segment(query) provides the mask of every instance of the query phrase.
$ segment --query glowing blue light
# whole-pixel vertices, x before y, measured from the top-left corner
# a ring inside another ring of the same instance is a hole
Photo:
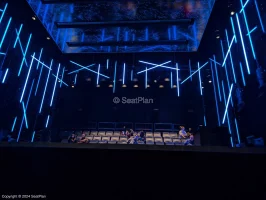
[[[107,59],[107,63],[106,67],[107,65],[107,70],[109,66],[109,59]]]
[[[235,30],[234,21],[233,23],[233,19],[234,18],[230,17],[232,29],[233,30],[233,34],[236,35]],[[237,43],[237,37],[235,37],[235,43]]]
[[[98,66],[97,81],[97,86],[99,83],[99,76],[100,72],[99,74],[100,70],[100,63]]]
[[[15,117],[13,123],[12,127],[11,132],[13,132],[16,124],[17,118],[18,117]]]
[[[71,63],[76,65],[82,68],[92,72],[96,74],[98,74],[96,71],[92,70],[77,63],[73,61],[70,61]],[[107,78],[111,78],[100,73],[99,74],[99,75],[104,77]]]
[[[23,101],[22,103],[23,111],[24,114],[22,115],[24,115],[26,128],[28,129],[28,124],[27,119],[25,106]]]
[[[41,77],[43,69],[43,63],[42,65],[39,76],[36,88],[35,92],[35,96],[36,96],[38,89]]]
[[[179,72],[177,71],[179,71],[178,67],[178,63],[176,63],[176,68],[177,82],[177,90],[178,98],[180,96],[180,92],[179,79]]]
[[[155,66],[153,67],[152,67],[148,69],[147,68],[147,71],[158,67],[166,67],[164,65],[169,63],[172,61],[168,61],[164,63],[158,65],[158,64],[151,63],[143,61],[138,61],[145,64],[149,64]],[[144,70],[137,73],[138,74],[145,72],[146,70]]]
[[[49,80],[51,70],[49,70],[47,77],[47,78],[44,90],[42,99],[39,111],[40,114],[42,110],[42,109],[45,96],[47,88],[47,87]],[[53,60],[51,60],[50,67],[51,69],[53,62]]]
[[[236,14],[237,22],[240,35],[242,46],[244,54],[245,59],[248,72],[249,75],[250,73],[249,65],[246,53],[246,51],[242,35],[242,33],[239,21],[238,14]]]
[[[9,71],[9,68],[7,68],[4,75],[2,82],[3,83],[5,83],[6,78]]]
[[[255,51],[253,45],[252,39],[250,33],[248,36],[250,43],[253,55],[254,59],[256,59],[256,56]],[[249,28],[246,16],[245,10],[243,10],[243,14],[246,26],[247,32],[249,32]],[[241,5],[243,5],[242,0],[239,1],[241,1]]]
[[[148,40],[148,28],[146,28],[145,33],[145,38],[147,42]]]
[[[261,28],[263,32],[264,33],[265,33],[265,29],[263,24],[260,12],[258,7],[257,0],[255,0],[255,4],[257,12],[261,26]]]
[[[8,30],[11,22],[12,21],[12,17],[11,19],[10,17],[8,23],[4,32],[4,34],[0,43],[0,49],[1,49],[6,36]]]
[[[222,65],[220,63],[210,58],[208,59],[210,60],[218,65]]]
[[[65,66],[62,71],[62,76],[60,85],[60,89],[62,87],[63,79],[65,70]]]
[[[257,29],[257,26],[256,26],[246,35],[248,36]]]
[[[147,88],[147,76],[148,70],[147,72],[147,67],[146,67],[145,80],[145,88]]]
[[[26,48],[24,52],[23,58],[19,69],[18,75],[19,77],[22,69],[22,67],[24,63],[25,60],[26,62],[26,56],[31,39],[32,35],[33,34],[30,34],[27,44]]]
[[[48,115],[47,118],[45,128],[49,127],[48,126],[49,121],[50,117],[50,115]]]
[[[171,79],[171,88],[173,88],[173,77],[172,70],[170,75]]]
[[[189,64],[190,76],[191,76],[190,79],[192,82],[192,78],[191,74],[192,70],[191,69],[191,60],[189,60]]]
[[[42,53],[43,51],[43,47],[40,52],[39,59],[40,61],[41,59]],[[38,62],[37,67],[37,71],[40,63],[41,62]]]
[[[242,0],[241,1],[242,9],[240,11],[241,14],[243,12],[245,7],[246,7],[247,3],[251,0],[247,0],[245,4],[243,6],[243,4]]]
[[[246,84],[243,70],[241,61],[240,64],[240,68],[242,77],[243,85],[246,86]]]
[[[21,103],[24,95],[28,80],[31,70],[34,59],[32,58],[30,65],[30,67],[28,71],[28,72],[24,86],[20,100],[20,104]],[[33,56],[35,56],[35,53],[33,53]]]
[[[113,93],[115,93],[116,81],[116,72],[117,64],[117,60],[115,63],[114,76],[114,78],[113,83],[114,81]]]
[[[236,36],[234,35],[228,48],[228,50],[224,59],[224,61],[222,65],[222,68],[224,66],[227,58],[231,50],[232,45],[234,40]]]
[[[181,82],[181,84],[182,84],[190,78],[195,74],[201,69],[207,65],[208,63],[207,61],[205,64],[201,66],[198,70],[194,71],[191,75]]]
[[[0,55],[6,55],[6,53],[0,52]]]
[[[133,70],[131,70],[131,81],[133,81]]]
[[[230,58],[232,70],[235,83],[237,82],[235,73],[233,59],[232,58],[232,54],[230,50],[229,56],[230,54]],[[225,30],[226,34],[226,36],[228,47],[229,45],[229,41],[228,34],[227,30]]]
[[[123,73],[123,84],[125,84],[125,76],[126,64],[124,62]]]
[[[234,147],[233,141],[232,137],[230,137],[231,145],[231,147]]]
[[[222,80],[222,84],[223,94],[225,106],[226,106],[226,98],[224,84]],[[227,118],[228,124],[229,132],[231,135],[231,126],[228,112],[227,114]]]
[[[0,20],[0,25],[5,14],[8,4],[9,3],[6,3],[3,11],[2,10],[2,14]]]
[[[56,76],[54,86],[51,100],[50,105],[50,107],[52,107],[54,96],[57,83],[58,75],[59,75],[60,67],[61,66],[60,63],[59,64]]]
[[[168,40],[171,40],[171,32],[169,27],[168,30]]]
[[[68,73],[68,75],[71,74],[76,73],[82,70],[84,70],[82,67],[81,69],[75,70]],[[96,64],[92,64],[90,65],[85,67],[88,68],[94,66]]]
[[[20,36],[21,31],[23,26],[23,23],[22,25],[21,23],[20,28],[17,34],[17,35],[13,48],[15,48]]]
[[[35,130],[32,135],[31,143],[32,142],[34,141],[35,134]]]
[[[237,120],[235,117],[236,132],[237,132],[238,141],[239,145],[241,142],[239,132]]]
[[[220,116],[218,103],[217,98],[216,87],[214,78],[214,74],[212,64],[212,62],[210,62],[212,75],[212,80],[214,91],[216,106],[217,114],[218,122],[218,126],[220,126],[221,125],[220,120]]]
[[[202,85],[201,78],[200,69],[200,65],[198,61],[198,70],[199,74],[198,72],[199,76],[199,81],[200,91],[201,97],[203,93],[202,92]]]
[[[213,56],[214,60],[214,65],[216,76],[217,85],[218,89],[219,98],[220,102],[222,101],[220,88],[220,84],[218,74],[216,62],[216,58],[214,54]]]
[[[204,114],[204,126],[206,127],[207,126],[206,117]]]
[[[76,74],[75,77],[74,81],[74,85],[76,85],[77,79],[77,75],[79,74]]]
[[[233,87],[233,85],[232,83],[228,97],[228,99],[226,105],[225,112],[223,118],[222,124],[224,124],[226,115],[228,110],[229,100],[230,100]]]

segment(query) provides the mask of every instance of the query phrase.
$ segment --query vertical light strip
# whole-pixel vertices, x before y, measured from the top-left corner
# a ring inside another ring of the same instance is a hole
[[[42,110],[42,109],[45,96],[47,88],[47,87],[49,80],[50,74],[52,70],[50,70],[51,69],[52,69],[53,60],[51,60],[50,67],[50,69],[49,69],[46,82],[44,90],[42,99],[39,111],[40,114]]]
[[[64,78],[65,66],[62,71],[62,75],[61,79],[60,88],[62,87],[63,79]]]
[[[260,12],[258,7],[257,0],[253,0],[255,1],[255,5],[259,19],[261,26],[261,30],[262,28],[263,33],[265,33],[265,29],[263,24]]]
[[[225,112],[223,118],[222,124],[224,124],[226,115],[228,110],[229,101],[231,97],[233,86],[233,85],[232,83],[228,97],[228,99],[226,105]]]
[[[36,96],[38,89],[41,77],[44,65],[43,67],[43,63],[42,65],[39,76],[36,88],[35,92],[35,96]]]
[[[171,81],[171,88],[173,88],[173,77],[172,70],[170,75]]]
[[[207,126],[206,117],[204,114],[204,126],[206,127]]]
[[[9,68],[7,68],[4,75],[3,80],[2,78],[2,83],[5,83],[6,78],[9,71]]]
[[[242,77],[243,85],[246,86],[246,84],[243,70],[242,63],[240,61],[240,68]]]
[[[10,17],[8,23],[4,32],[4,36],[3,34],[2,39],[0,43],[0,51],[1,49],[6,36],[8,30],[11,22],[12,21],[12,17]]]
[[[77,73],[75,74],[74,85],[76,85],[77,81],[77,76],[78,74]]]
[[[226,98],[224,84],[222,80],[222,87],[223,91],[224,103],[226,107]],[[231,130],[231,126],[228,112],[227,115],[227,119],[229,131],[230,134],[232,134]]]
[[[6,10],[8,6],[8,3],[6,3],[3,11],[2,10],[2,14],[0,20],[0,25],[5,14]]]
[[[145,87],[147,90],[147,76],[148,70],[147,72],[147,68],[146,66],[145,79]]]
[[[42,54],[43,50],[43,47],[40,52],[39,59],[40,61],[41,59]],[[38,70],[40,62],[38,62],[37,66],[37,70]]]
[[[200,93],[202,97],[202,85],[201,78],[200,69],[200,65],[198,61],[198,67],[199,77],[199,81],[200,85],[199,83],[200,89]]]
[[[24,103],[25,102],[22,102],[23,112],[23,114],[25,121],[26,128],[28,129],[28,125],[26,113],[26,109]]]
[[[125,76],[126,64],[124,62],[123,73],[123,86],[125,83]]]
[[[241,144],[241,142],[239,132],[237,120],[235,117],[235,122],[237,135],[238,139],[238,143]]]
[[[61,64],[59,62],[57,73],[55,80],[53,91],[51,100],[50,105],[50,107],[52,107],[54,96],[56,88],[58,77],[60,69]]]
[[[25,83],[23,89],[22,94],[20,100],[20,104],[22,102],[24,95],[28,80],[31,70],[34,59],[33,56],[34,58],[35,54],[34,52],[33,55],[30,66],[28,72]]]
[[[232,147],[234,147],[233,140],[232,136],[231,138],[230,136],[231,146]]]
[[[23,24],[21,24],[20,26],[19,33],[18,31],[17,35],[13,48],[15,48],[18,41],[20,37],[20,34],[22,30]]]
[[[34,141],[35,134],[35,130],[32,135],[31,143],[32,142]]]
[[[253,56],[256,61],[256,56],[254,48],[252,39],[250,33],[248,36],[250,43],[250,44],[252,51]],[[245,9],[243,9],[243,14],[244,18],[247,31],[247,33],[251,32],[249,31],[249,27],[246,16]],[[242,7],[243,5],[243,4],[242,0],[240,0]]]
[[[131,70],[131,81],[133,81],[133,70]]]
[[[99,80],[100,68],[100,63],[98,66],[97,81],[97,86],[99,84]]]
[[[48,115],[47,118],[45,128],[47,128],[49,123],[50,115]]]
[[[237,83],[235,72],[234,67],[234,63],[233,62],[231,50],[230,51],[229,55],[230,57],[231,64],[234,80],[234,82]],[[229,41],[227,29],[225,29],[227,43],[229,47]]]
[[[178,63],[176,63],[176,69],[177,83],[177,90],[178,98],[180,95],[180,91],[179,78],[179,72]]]
[[[230,17],[231,24],[234,36],[235,35],[236,36],[235,28],[234,24],[233,19],[234,18]],[[237,37],[235,37],[235,43],[237,43]]]
[[[168,29],[168,40],[171,40],[171,32],[169,26]]]
[[[114,74],[114,78],[113,82],[114,86],[113,89],[113,93],[115,93],[116,81],[116,73],[117,65],[117,61],[115,61],[115,65]]]
[[[216,58],[214,54],[213,57],[214,61],[214,65],[216,76],[217,85],[219,98],[220,102],[222,102],[221,93],[220,89],[220,85],[218,73],[216,62]]]
[[[106,64],[108,70],[109,66],[109,59],[107,59],[107,66]]]
[[[237,22],[240,35],[242,46],[243,50],[246,63],[248,74],[250,74],[250,70],[248,61],[246,53],[246,51],[242,35],[242,33],[239,21],[238,14],[236,14]]]
[[[189,64],[190,76],[191,76],[190,78],[191,82],[192,80],[191,72],[192,74],[191,65],[191,60],[189,60]]]
[[[212,80],[214,91],[215,100],[216,104],[217,116],[218,122],[218,126],[220,126],[221,125],[220,120],[220,116],[218,103],[217,98],[216,87],[215,82],[213,69],[212,62],[210,62],[211,69],[212,75]]]
[[[32,34],[30,34],[26,47],[25,51],[24,52],[23,58],[19,69],[18,75],[19,77],[22,69],[22,67],[23,66],[25,59],[26,61],[26,56],[28,49],[32,36]]]
[[[16,124],[17,118],[18,117],[15,117],[13,123],[12,127],[11,132],[13,132]]]

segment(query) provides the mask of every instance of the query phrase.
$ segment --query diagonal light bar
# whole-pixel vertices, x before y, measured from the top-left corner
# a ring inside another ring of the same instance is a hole
[[[243,70],[242,63],[240,61],[240,68],[242,77],[243,85],[246,86],[246,84]]]
[[[10,17],[8,23],[4,32],[4,36],[3,34],[1,41],[0,42],[0,51],[1,49],[6,36],[8,30],[12,20],[12,17]]]
[[[262,31],[264,32],[262,33],[265,33],[265,29],[263,24],[260,12],[258,7],[257,0],[253,0],[255,1],[255,5],[256,9],[259,19]]]
[[[41,59],[42,54],[43,50],[43,47],[40,52],[39,59],[40,61]],[[37,70],[38,70],[40,62],[38,62],[37,66]]]
[[[226,107],[226,98],[224,84],[222,80],[222,87],[223,91],[224,103]],[[227,114],[227,119],[229,132],[231,135],[231,126],[229,118],[229,114],[227,112],[226,116]]]
[[[31,143],[32,142],[34,141],[35,134],[35,130],[32,135]]]
[[[64,76],[65,68],[65,66],[62,71],[62,76],[60,77],[62,77],[60,81],[61,81],[60,84],[60,89],[62,86]]]
[[[210,58],[208,59],[210,60],[218,65],[222,65],[220,63],[215,60],[214,60]]]
[[[158,67],[166,67],[164,65],[169,63],[172,61],[168,61],[164,63],[158,65],[153,63],[149,63],[144,61],[138,61],[145,64],[155,65],[153,66],[155,67],[152,67],[148,69],[147,68],[147,71]],[[146,70],[144,70],[137,73],[138,74],[145,72]],[[176,68],[172,68],[170,69],[174,69]]]
[[[6,55],[6,53],[0,52],[0,55]]]
[[[251,29],[247,35],[248,36],[257,29],[257,26],[255,26],[252,30]]]
[[[99,80],[100,68],[100,63],[98,66],[97,79],[97,86],[99,84]]]
[[[0,18],[0,25],[5,14],[7,7],[8,7],[8,3],[6,3],[3,11],[2,10],[2,14]]]
[[[74,85],[76,85],[77,79],[77,75],[79,74],[76,74],[75,77],[74,81]]]
[[[35,96],[36,96],[38,89],[40,81],[40,80],[42,73],[44,65],[42,64],[41,70],[39,76],[36,88],[35,92]]]
[[[191,78],[191,76],[195,75],[198,71],[207,65],[209,62],[208,61],[203,65],[198,69],[198,70],[194,71],[191,75],[181,82],[181,84],[182,84],[190,78]]]
[[[22,69],[22,67],[23,66],[25,59],[26,61],[26,56],[28,49],[32,36],[32,34],[30,34],[27,44],[26,48],[24,52],[23,58],[19,69],[18,75],[19,77]]]
[[[28,71],[28,72],[25,83],[23,89],[22,94],[20,100],[20,104],[22,102],[24,95],[27,84],[31,70],[34,59],[32,58],[29,70]],[[35,55],[35,53],[33,53],[33,58]]]
[[[218,74],[216,62],[216,58],[214,54],[213,56],[214,60],[214,65],[216,77],[217,85],[218,89],[218,93],[220,102],[222,102],[221,94],[220,87],[219,77]]]
[[[24,50],[23,49],[22,44],[20,38],[18,40],[19,46],[21,50],[23,56],[26,56],[26,54]],[[26,59],[25,58],[25,63],[28,68],[28,64]],[[16,32],[17,34],[17,29]]]
[[[25,106],[23,101],[22,103],[23,110],[23,114],[25,121],[26,128],[28,129],[28,124],[27,119]]]
[[[225,64],[228,56],[231,50],[232,45],[234,40],[236,36],[234,35],[228,48],[228,50],[224,59],[224,61],[222,65],[223,68]]]
[[[178,67],[178,63],[176,63],[176,74],[177,78],[176,76],[177,80],[177,84],[176,82],[177,86],[177,92],[179,98],[180,95],[180,91],[179,78],[179,72],[177,71],[179,71]]]
[[[47,128],[49,123],[50,115],[48,115],[47,118],[45,128]]]
[[[20,34],[22,30],[23,24],[21,24],[18,32],[17,33],[17,29],[16,31],[17,35],[13,48],[15,48],[17,44],[17,43],[20,39]]]
[[[235,34],[236,36],[235,28],[234,24],[233,19],[234,18],[230,17],[231,24],[234,36]],[[237,43],[237,37],[235,37],[235,43]]]
[[[56,88],[58,76],[59,74],[61,64],[59,63],[56,77],[53,90],[52,96],[50,104],[50,107],[52,107],[54,96]]]
[[[243,4],[242,0],[241,1],[242,8],[239,13],[241,13],[245,10],[244,9],[249,2],[251,0],[246,0],[245,4],[243,6]]]
[[[39,108],[39,113],[41,113],[42,109],[45,96],[47,88],[47,87],[49,80],[51,70],[49,70],[48,73],[46,82],[44,90],[43,95],[41,102],[40,109]],[[53,60],[51,60],[50,67],[51,69],[53,62]]]
[[[125,76],[126,64],[124,62],[123,73],[123,86],[125,83]]]
[[[254,48],[253,43],[251,36],[252,35],[248,35],[248,36],[250,43],[250,44],[252,51],[253,56],[256,61],[256,56]],[[247,20],[245,11],[243,8],[243,14],[245,22],[246,27],[248,34],[250,31],[249,30],[249,26]],[[242,0],[240,0],[241,4],[242,6],[243,4]]]
[[[5,83],[6,78],[9,71],[9,68],[7,68],[4,75],[3,80],[2,78],[2,83]]]
[[[230,54],[230,58],[232,70],[235,83],[237,83],[235,72],[234,65],[232,57],[232,54],[230,50],[229,56]],[[229,41],[227,29],[225,29],[227,44],[229,47]]]
[[[113,83],[114,85],[113,89],[113,93],[115,93],[116,81],[116,74],[117,64],[117,60],[115,63],[114,77]]]
[[[199,61],[198,64],[198,70],[199,74],[198,72],[199,76],[199,81],[200,91],[201,97],[203,93],[202,92],[202,83],[201,79],[200,66]]]
[[[237,22],[240,35],[242,46],[243,50],[246,63],[248,74],[250,74],[250,70],[248,61],[246,53],[245,45],[243,40],[241,28],[240,26],[238,14],[236,14]]]
[[[233,86],[233,85],[232,83],[230,90],[227,101],[225,111],[223,118],[222,124],[224,124],[226,115],[228,110],[229,101],[231,97]]]
[[[236,132],[237,132],[238,144],[242,143],[241,142],[239,132],[237,120],[235,117]]]
[[[16,124],[17,118],[18,117],[15,117],[13,123],[12,127],[11,132],[13,132]]]
[[[71,74],[78,72],[85,69],[82,68],[81,69],[75,70],[71,72],[68,73],[68,75]],[[92,64],[88,66],[86,67],[88,68],[95,65],[96,64]]]
[[[92,72],[96,74],[98,74],[97,72],[92,70],[77,63],[73,61],[70,61],[71,63],[76,65],[82,68]],[[99,76],[100,75],[107,78],[111,78],[109,77],[104,75],[99,73]]]

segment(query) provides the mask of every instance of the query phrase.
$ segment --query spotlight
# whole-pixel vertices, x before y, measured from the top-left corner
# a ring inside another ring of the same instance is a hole
[[[111,83],[108,87],[112,88],[113,86]]]
[[[48,40],[50,40],[50,37],[45,38]]]
[[[33,15],[32,20],[34,20],[35,22],[36,18],[35,15],[34,17]]]
[[[173,88],[176,88],[178,86],[174,85],[173,84]]]
[[[160,85],[159,88],[164,88],[164,86],[162,85]]]
[[[212,83],[211,79],[210,81],[209,79],[209,83]]]
[[[74,88],[74,85],[70,86],[73,88]]]
[[[157,80],[154,80],[154,83],[157,83]]]
[[[101,86],[99,85],[95,86],[98,88]]]
[[[168,82],[171,80],[169,78],[165,78],[165,81]]]
[[[231,11],[231,15],[234,15],[236,13],[233,11]]]
[[[204,89],[204,87],[201,88]]]
[[[136,88],[138,88],[138,85],[134,85],[133,87]]]
[[[124,84],[124,85],[121,86],[124,88],[128,87]]]
[[[221,37],[218,35],[217,34],[216,39],[219,39]]]
[[[147,88],[151,87],[149,86],[151,85],[147,85]]]

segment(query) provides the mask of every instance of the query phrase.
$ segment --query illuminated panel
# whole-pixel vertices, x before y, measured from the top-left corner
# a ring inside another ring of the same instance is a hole
[[[50,107],[52,107],[54,96],[56,88],[58,76],[59,75],[60,67],[62,65],[59,64],[56,77],[55,80],[53,91],[51,100],[50,105]]]
[[[219,108],[217,98],[216,87],[214,78],[214,74],[213,69],[212,62],[210,62],[212,75],[212,80],[214,91],[215,100],[216,104],[217,115],[218,121],[218,126],[220,126],[221,125],[220,120]]]
[[[97,79],[97,86],[99,84],[99,80],[100,68],[100,63],[98,66]]]
[[[225,106],[226,106],[226,98],[224,84],[222,80],[222,84],[223,94]],[[227,112],[227,119],[229,131],[230,135],[231,133],[231,126],[229,118],[229,114]]]
[[[123,73],[123,86],[125,83],[125,74],[126,68],[126,64],[124,62]]]
[[[260,12],[258,7],[257,0],[253,0],[255,1],[255,5],[256,9],[259,19],[262,31],[264,32],[262,33],[265,33],[265,29],[263,24]]]
[[[160,67],[168,68],[170,67],[168,67],[164,66],[164,65],[169,63],[172,61],[168,61],[164,63],[158,65],[158,64],[151,63],[143,61],[138,61],[145,64],[149,64],[155,66],[148,69],[147,70],[148,71],[155,68]],[[138,74],[145,72],[146,70],[144,70],[137,73]],[[171,68],[169,69],[174,69],[176,68]]]
[[[250,33],[248,36],[250,43],[250,47],[251,45],[252,53],[255,60],[256,58],[256,56],[252,40]],[[247,31],[249,34],[250,30],[249,32],[249,27],[246,16],[245,10],[243,7],[243,14],[246,26]],[[242,6],[243,6],[243,2],[244,1],[240,0]]]
[[[28,72],[24,86],[20,100],[20,104],[21,103],[24,95],[28,80],[32,67],[32,66],[34,59],[32,58],[29,70],[28,71]],[[35,55],[35,53],[33,53],[33,58]]]
[[[17,43],[20,39],[20,34],[22,30],[23,24],[22,25],[21,23],[20,28],[17,34],[17,35],[13,48],[15,48]]]
[[[40,61],[41,59],[42,53],[43,51],[43,47],[40,52],[39,59]],[[41,63],[38,62],[37,67],[37,71],[39,67],[39,65]]]
[[[220,102],[222,101],[220,88],[220,84],[218,74],[216,62],[216,58],[214,54],[213,56],[214,60],[214,65],[216,76],[217,85],[218,89],[219,98]]]
[[[113,85],[114,83],[113,92],[114,93],[115,93],[116,81],[116,74],[117,64],[117,60],[115,63],[114,76]]]
[[[235,28],[234,24],[233,19],[234,18],[230,17],[231,24],[234,36],[235,34],[236,36]],[[235,37],[235,43],[237,43],[237,37]]]
[[[239,132],[238,125],[236,117],[235,119],[236,131],[239,145],[241,142]]]
[[[224,59],[224,61],[222,65],[222,67],[225,65],[227,58],[231,50],[232,45],[234,40],[236,36],[234,35],[228,48],[228,50]]]
[[[0,51],[1,49],[6,36],[8,30],[12,20],[12,18],[9,18],[9,20],[4,32],[4,36],[3,34],[0,44]]]
[[[6,10],[8,6],[8,3],[6,3],[4,8],[2,12],[2,14],[0,18],[0,25],[5,14]]]
[[[42,109],[45,96],[46,92],[49,79],[51,70],[49,70],[47,77],[47,78],[44,90],[43,95],[41,102],[40,109],[39,108],[39,113],[41,113]],[[51,68],[52,68],[53,60],[51,60],[50,67]]]
[[[28,129],[28,125],[26,113],[26,109],[24,103],[25,102],[22,102],[23,112],[23,114],[25,121],[26,128]]]
[[[18,75],[19,77],[22,69],[22,67],[26,59],[26,56],[28,49],[32,36],[32,34],[30,34],[26,47],[26,48],[24,52],[22,61],[19,69]]]
[[[179,71],[178,67],[178,63],[176,63],[176,68],[177,82],[177,93],[179,98],[180,94],[180,90],[179,79],[179,72],[177,71]]]
[[[17,118],[18,117],[15,117],[13,123],[12,127],[11,132],[13,132],[16,124]]]
[[[242,77],[243,85],[246,86],[246,84],[243,70],[242,63],[240,61],[240,68]]]
[[[232,58],[232,54],[230,50],[229,56],[230,54],[230,58],[232,70],[235,83],[237,82],[235,73],[233,59]],[[227,42],[227,43],[229,47],[229,41],[228,34],[227,30],[225,30]]]
[[[50,115],[48,115],[47,118],[45,128],[47,128],[49,123]]]
[[[228,97],[228,99],[226,105],[225,112],[223,118],[222,124],[224,124],[226,115],[228,110],[229,101],[231,97],[233,86],[233,85],[232,83]]]
[[[191,75],[181,82],[182,85],[184,82],[185,82],[194,75],[201,69],[207,65],[208,63],[207,61],[205,64],[201,66],[198,70],[194,71]]]
[[[243,50],[246,63],[248,74],[250,74],[250,70],[248,61],[246,53],[245,45],[243,40],[241,27],[240,26],[238,14],[236,14],[236,17],[239,31],[242,45]]]
[[[82,67],[81,69],[75,70],[68,73],[68,75],[71,74],[76,73],[82,70],[84,70]],[[86,67],[88,68],[95,65],[96,64],[92,64],[88,66]]]
[[[201,78],[200,69],[200,65],[198,61],[198,70],[199,74],[198,72],[199,76],[199,83],[200,91],[201,97],[203,93],[202,92],[202,85]]]
[[[2,78],[2,83],[5,83],[6,78],[9,71],[9,68],[7,68],[4,75],[3,80]]]

